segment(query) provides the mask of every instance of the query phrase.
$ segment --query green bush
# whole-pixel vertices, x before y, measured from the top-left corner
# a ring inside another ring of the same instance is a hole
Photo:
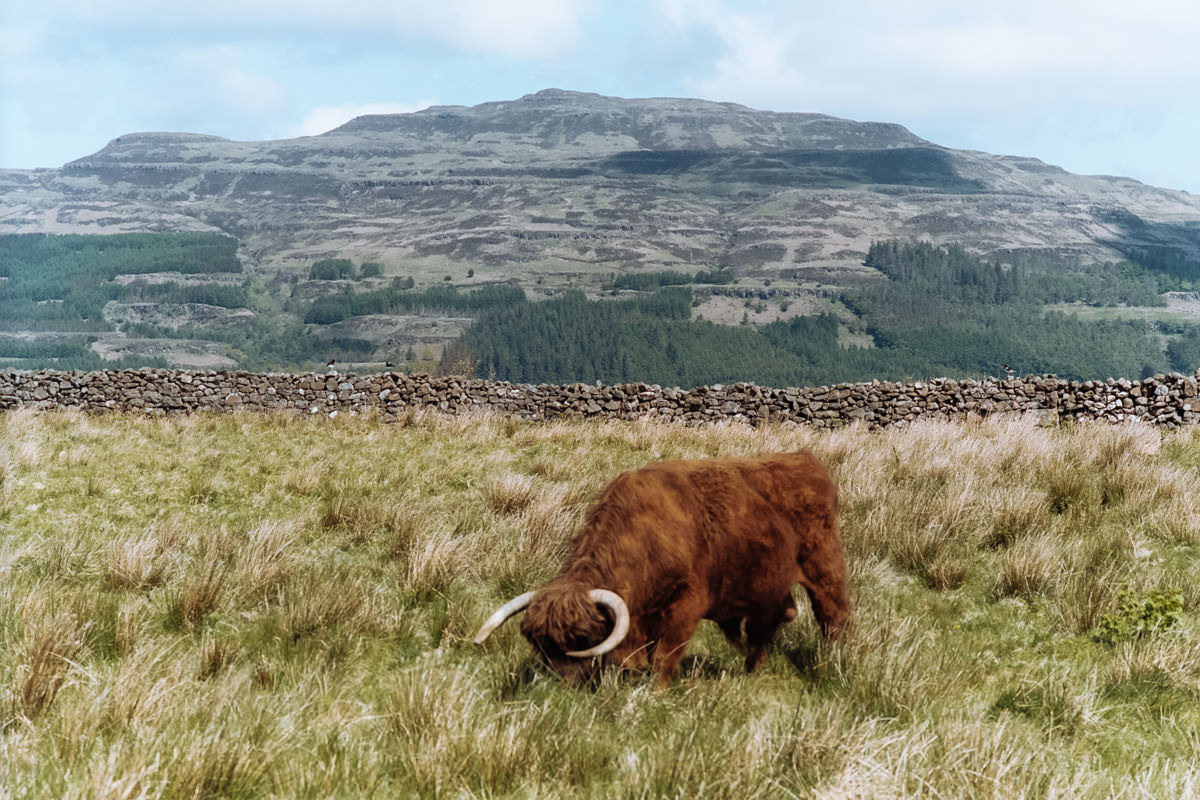
[[[1093,636],[1098,641],[1110,644],[1158,635],[1174,627],[1180,620],[1183,602],[1182,593],[1178,588],[1153,591],[1139,598],[1127,587],[1119,594],[1117,611],[1103,616]]]
[[[309,274],[310,279],[319,280],[330,280],[347,279],[355,277],[355,269],[353,263],[348,259],[322,259],[312,264]]]

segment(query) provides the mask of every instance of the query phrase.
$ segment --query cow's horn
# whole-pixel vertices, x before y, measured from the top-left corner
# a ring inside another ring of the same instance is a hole
[[[627,605],[619,595],[609,590],[601,589],[592,589],[588,595],[591,600],[610,609],[614,614],[615,620],[612,632],[605,640],[590,648],[582,651],[568,651],[565,655],[576,658],[589,658],[603,655],[615,649],[624,639],[629,632],[630,622],[630,615]]]
[[[510,617],[528,606],[535,592],[529,591],[512,599],[500,607],[481,627],[474,640],[475,645],[482,644],[492,632]]]

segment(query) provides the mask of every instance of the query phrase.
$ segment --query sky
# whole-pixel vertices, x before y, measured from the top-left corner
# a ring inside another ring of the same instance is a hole
[[[1007,0],[996,4],[949,0],[480,0],[206,0],[197,4],[149,0],[16,0],[0,7],[0,168],[54,167],[95,152],[116,136],[137,131],[189,131],[245,141],[319,134],[363,113],[409,112],[431,105],[467,105],[510,99],[551,87],[626,97],[696,97],[776,111],[818,112],[856,120],[900,123],[927,140],[949,147],[1039,158],[1077,173],[1123,175],[1162,187],[1200,193],[1200,5],[1190,0]]]

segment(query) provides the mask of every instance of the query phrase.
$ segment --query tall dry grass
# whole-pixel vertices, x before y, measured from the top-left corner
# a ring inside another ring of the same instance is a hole
[[[1196,612],[1200,599],[1200,435],[1131,425],[1046,429],[1016,418],[969,424],[925,423],[883,432],[726,424],[694,430],[648,422],[524,424],[493,416],[448,419],[416,413],[391,426],[369,417],[318,420],[248,416],[147,419],[20,411],[0,415],[0,795],[16,797],[361,797],[365,796],[694,797],[1184,797],[1200,791],[1200,650]],[[482,650],[469,640],[494,605],[553,576],[593,495],[617,473],[657,459],[744,455],[812,448],[838,481],[857,623],[838,644],[824,643],[807,613],[782,629],[766,667],[750,677],[715,627],[702,626],[671,689],[655,693],[642,678],[606,674],[592,690],[569,689],[539,668],[514,626],[502,628]],[[1106,644],[1090,634],[1126,597],[1181,590],[1180,623],[1161,635]]]

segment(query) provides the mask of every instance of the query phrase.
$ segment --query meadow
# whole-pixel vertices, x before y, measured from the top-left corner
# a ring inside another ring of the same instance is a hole
[[[371,417],[195,416],[157,419],[11,410],[0,415],[0,796],[16,798],[704,797],[709,798],[1154,798],[1200,796],[1200,430],[1163,431],[1139,424],[1044,428],[1020,419],[821,432],[797,426],[683,428],[650,422],[524,423],[494,416],[451,418],[416,413],[392,425]],[[837,480],[856,622],[837,643],[822,642],[800,591],[801,616],[781,629],[766,665],[752,676],[712,623],[703,623],[671,688],[655,691],[646,677],[605,673],[592,688],[569,688],[542,669],[511,622],[480,648],[470,638],[498,604],[554,575],[594,494],[618,472],[661,458],[747,455],[800,448],[812,449]]]

